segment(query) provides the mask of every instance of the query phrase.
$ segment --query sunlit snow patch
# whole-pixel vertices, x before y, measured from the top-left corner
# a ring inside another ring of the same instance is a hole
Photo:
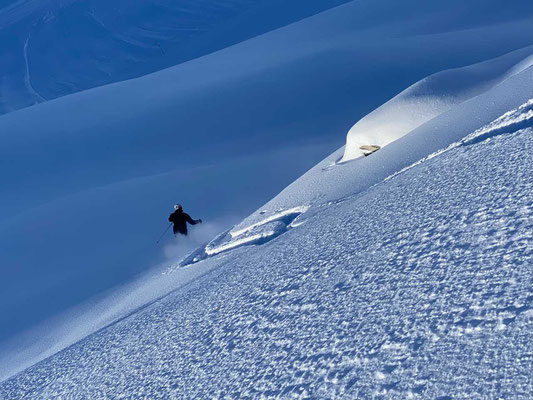
[[[266,218],[257,222],[251,224],[245,227],[238,229],[232,229],[230,232],[231,237],[235,238],[240,236],[260,226],[263,226],[268,223],[274,221],[281,221],[288,225],[294,221],[298,216],[306,212],[309,208],[309,206],[300,206],[284,210],[281,210]]]
[[[478,129],[474,132],[459,141],[455,142],[444,148],[436,151],[416,162],[406,167],[384,179],[386,181],[420,164],[458,147],[471,145],[486,140],[490,140],[492,137],[507,133],[515,132],[521,129],[529,128],[533,126],[533,99],[530,99],[519,107],[513,110],[507,112],[492,122]]]
[[[454,106],[490,90],[510,77],[519,73],[533,64],[532,48],[525,48],[494,59],[460,68],[446,70],[427,77],[412,85],[390,100],[358,121],[350,130],[347,135],[347,140],[342,162],[368,155],[369,143],[378,147],[383,147],[400,138],[428,121],[449,110]]]
[[[213,255],[245,245],[256,244],[263,244],[277,237],[292,227],[292,223],[302,214],[308,210],[309,206],[301,206],[279,211],[270,216],[242,228],[229,230],[229,234],[212,241],[206,247],[206,255]]]
[[[240,235],[235,239],[228,240],[227,236],[223,238],[222,242],[212,242],[206,246],[206,254],[210,256],[242,246],[253,244],[261,244],[266,242],[286,231],[287,227],[282,221],[275,221],[258,226],[244,234]]]

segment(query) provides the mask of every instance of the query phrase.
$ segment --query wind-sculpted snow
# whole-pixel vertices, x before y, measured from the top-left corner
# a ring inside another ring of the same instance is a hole
[[[208,244],[205,249],[207,255],[212,255],[235,248],[240,246],[267,242],[284,233],[291,228],[293,223],[300,215],[308,210],[309,206],[302,206],[286,210],[278,210],[278,212],[260,221],[240,229],[232,229],[227,233],[222,235]]]
[[[519,107],[506,113],[492,122],[482,127],[458,142],[453,143],[444,149],[439,150],[430,154],[417,162],[401,170],[386,178],[385,181],[393,177],[404,172],[409,169],[430,159],[440,155],[457,147],[471,145],[491,138],[498,135],[521,129],[530,128],[533,126],[533,99],[531,99]]]
[[[500,121],[503,114],[520,107],[533,97],[533,67],[528,67],[520,72],[514,73],[486,92],[455,106],[367,157],[362,157],[346,162],[340,162],[345,148],[340,148],[287,187],[277,196],[237,225],[236,230],[242,229],[264,219],[268,216],[277,214],[279,209],[289,209],[303,205],[318,205],[337,201],[361,192],[403,169],[462,140],[473,132]],[[502,60],[489,62],[484,65],[490,69],[496,66],[501,66]],[[527,118],[520,108],[518,115],[522,118]],[[516,61],[518,53],[509,58]],[[520,70],[523,65],[518,64]]]
[[[500,84],[511,76],[521,72],[533,64],[533,47],[528,47],[495,59],[469,66],[440,72],[421,80],[403,91],[399,94],[358,121],[348,132],[346,145],[342,161],[347,161],[365,155],[360,147],[366,145],[376,145],[383,147],[407,134],[419,126],[437,116],[449,110],[454,106],[487,91]]]
[[[529,103],[494,122],[493,126],[505,127],[497,135],[481,136],[463,146],[456,146],[358,194],[308,209],[306,222],[289,230],[276,240],[218,255],[196,264],[219,262],[219,267],[182,289],[0,384],[1,399],[104,398],[196,399],[201,398],[237,399],[276,398],[325,399],[530,399],[533,395],[531,344],[533,340],[533,196],[533,136]],[[503,121],[530,121],[517,125]]]

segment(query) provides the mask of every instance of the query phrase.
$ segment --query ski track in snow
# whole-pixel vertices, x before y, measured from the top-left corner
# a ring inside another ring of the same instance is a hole
[[[170,266],[164,274],[175,271],[176,269],[184,267],[189,267],[193,264],[219,254],[234,250],[241,247],[256,245],[262,245],[272,240],[285,233],[289,230],[304,223],[305,222],[299,221],[299,217],[304,214],[311,207],[307,206],[301,206],[278,211],[271,215],[259,221],[242,228],[237,229],[234,227],[220,234],[204,246],[196,249],[178,262],[177,264]]]
[[[246,233],[259,226],[267,224],[267,223],[282,219],[285,217],[291,218],[290,217],[299,215],[306,212],[310,206],[302,206],[300,207],[295,207],[290,209],[284,210],[280,210],[272,216],[268,217],[263,220],[256,223],[250,225],[244,228],[230,231],[230,234],[232,238],[238,237]]]
[[[31,83],[30,69],[29,67],[28,54],[27,50],[29,42],[31,35],[26,38],[23,49],[25,65],[25,74],[24,79],[25,85],[29,93],[33,96],[35,100],[35,104],[46,101],[47,100],[43,97],[36,91]]]
[[[0,399],[102,398],[192,399],[205,398],[229,399],[282,398],[319,399],[365,398],[384,399],[477,399],[498,398],[531,399],[533,395],[531,344],[533,340],[533,199],[533,127],[516,121],[530,121],[531,102],[476,132],[459,145],[433,156],[357,196],[324,207],[300,226],[285,232],[282,239],[224,255],[224,264],[188,287],[91,336],[0,384]]]

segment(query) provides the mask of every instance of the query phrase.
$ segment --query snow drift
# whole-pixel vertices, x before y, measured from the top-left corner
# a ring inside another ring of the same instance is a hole
[[[533,97],[533,67],[529,66],[519,72],[512,74],[487,91],[452,107],[447,111],[430,120],[368,157],[355,159],[347,162],[339,162],[345,149],[341,147],[286,188],[281,193],[232,229],[239,231],[283,210],[303,206],[320,205],[341,201],[345,198],[360,193],[406,167],[436,151],[445,148],[494,120],[508,111],[518,107]],[[491,61],[485,65],[499,68],[500,63]],[[531,53],[532,49],[528,48],[525,53],[519,53],[520,57]],[[518,63],[520,70],[525,65]],[[516,58],[517,54],[512,54],[511,59]],[[529,62],[530,58],[524,58]]]
[[[433,118],[449,110],[454,106],[487,91],[503,82],[507,78],[524,70],[533,64],[533,47],[528,47],[492,60],[461,68],[439,72],[416,83],[358,121],[348,132],[345,149],[342,161],[347,161],[364,155],[364,151],[360,147],[366,145],[376,145],[383,147],[396,140]]]

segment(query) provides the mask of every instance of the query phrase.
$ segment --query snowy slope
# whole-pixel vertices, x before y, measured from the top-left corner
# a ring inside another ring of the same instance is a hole
[[[531,59],[532,48],[526,48],[525,52],[511,53],[500,59],[490,60],[474,68],[487,67],[487,73],[492,75],[511,60],[517,63],[510,70],[521,71],[514,74],[498,76],[498,83],[483,93],[456,105],[396,139],[392,147],[388,146],[366,158],[359,158],[346,162],[341,162],[346,148],[340,148],[290,185],[269,202],[232,229],[231,234],[241,233],[247,227],[279,214],[280,210],[286,210],[337,201],[351,195],[361,192],[434,152],[446,147],[494,120],[509,110],[516,108],[533,97],[533,68],[527,65]],[[389,114],[383,113],[371,127],[377,130],[385,125],[393,125],[398,115],[394,110],[398,103],[395,97],[369,115],[376,114],[384,109],[393,109]],[[435,92],[433,96],[418,101],[421,109],[429,109],[437,98],[446,98],[450,90],[450,86],[443,86],[441,92]],[[390,139],[386,130],[383,135],[384,142]],[[400,125],[410,114],[402,114]],[[453,73],[457,71],[446,71],[441,74]],[[348,144],[352,138],[349,133],[347,140]],[[526,63],[520,61],[525,57]]]
[[[256,0],[217,0],[187,1],[151,0],[147,1],[117,0],[112,1],[92,0],[42,0],[36,1],[13,0],[0,3],[0,28],[2,32],[0,43],[0,114],[93,87],[136,77],[204,55],[340,4],[347,0],[292,0],[287,2]]]
[[[353,126],[348,133],[346,145],[342,161],[346,161],[365,155],[360,147],[366,145],[376,145],[382,148],[393,141],[398,139],[424,123],[449,110],[454,106],[488,91],[498,85],[511,76],[520,72],[533,64],[533,46],[503,56],[496,59],[487,61],[474,65],[440,72],[422,80],[411,86],[377,109],[364,117]]]
[[[186,253],[243,218],[342,143],[349,126],[408,86],[433,73],[490,59],[516,49],[525,54],[533,43],[532,3],[519,1],[502,7],[501,1],[479,2],[430,2],[421,6],[418,1],[396,2],[383,0],[352,2],[237,45],[151,75],[66,96],[0,117],[0,358],[1,376],[6,376],[73,343],[144,304],[218,266],[214,260],[249,251],[243,244],[265,244],[277,237],[284,237],[318,210],[315,206],[359,193],[428,154],[458,140],[530,98],[529,79],[515,74],[468,103],[468,107],[456,107],[419,127],[419,139],[406,142],[408,135],[366,159],[337,164],[342,155],[342,148],[235,229],[196,251],[189,260],[210,256],[186,277],[180,268],[148,288],[142,287],[123,298],[115,290],[161,262],[178,266]],[[181,240],[176,246],[169,235],[161,248],[153,244],[165,226],[170,207],[179,200],[188,212],[207,221],[185,245]],[[108,300],[93,308],[94,297],[107,290]],[[85,302],[84,313],[68,309]],[[268,220],[268,225],[250,226]]]
[[[1,398],[145,398],[159,399],[232,398],[291,398],[476,399],[499,398],[528,399],[533,395],[531,345],[533,338],[533,299],[531,266],[533,261],[533,175],[533,98],[449,147],[362,192],[336,202],[323,204],[303,222],[268,243],[204,260],[191,267],[212,271],[176,292],[51,357],[0,385]],[[530,84],[533,73],[531,68],[516,76],[524,86]],[[422,133],[405,137],[412,142],[424,141]],[[402,147],[393,142],[388,148]]]

